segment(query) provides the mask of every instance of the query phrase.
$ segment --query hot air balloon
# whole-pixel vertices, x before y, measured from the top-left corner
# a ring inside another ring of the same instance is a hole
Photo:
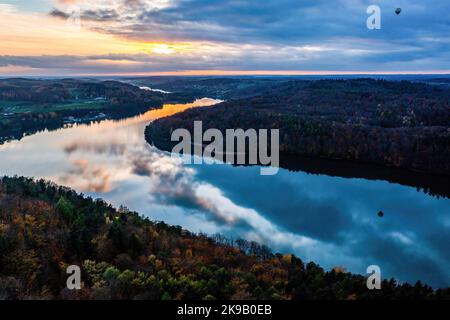
[[[401,12],[403,10],[401,8],[397,8],[395,11],[395,12],[398,16]]]

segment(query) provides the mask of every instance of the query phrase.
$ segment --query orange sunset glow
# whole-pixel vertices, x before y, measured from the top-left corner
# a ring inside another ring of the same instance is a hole
[[[257,17],[238,12],[234,20],[220,19],[221,10],[208,7],[210,14],[201,15],[201,11],[175,0],[104,1],[61,0],[0,1],[0,75],[178,75],[315,75],[338,74],[443,74],[449,72],[450,67],[444,58],[446,49],[434,58],[425,58],[425,53],[448,44],[448,38],[435,33],[432,25],[420,34],[407,33],[410,38],[402,38],[391,32],[388,37],[380,38],[376,32],[370,33],[364,28],[365,18],[363,6],[346,3],[340,7],[343,16],[336,16],[336,20],[347,26],[339,32],[326,28],[328,11],[324,11],[324,20],[314,17],[310,25],[301,26],[301,22],[307,11],[289,12],[275,24],[262,27],[257,22]],[[410,22],[387,16],[384,21],[388,28],[407,28]],[[398,64],[382,60],[384,55],[395,55],[399,60]],[[317,35],[302,30],[321,30]],[[231,3],[229,16],[237,9]],[[291,23],[292,18],[300,23],[297,27]],[[351,16],[353,20],[344,20],[345,16]],[[419,17],[419,12],[411,12]],[[186,14],[192,10],[190,17]]]

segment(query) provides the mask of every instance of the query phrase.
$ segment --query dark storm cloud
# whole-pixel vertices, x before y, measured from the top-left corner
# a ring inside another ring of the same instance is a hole
[[[120,15],[116,11],[112,9],[101,9],[99,10],[86,10],[80,11],[80,15],[79,18],[83,20],[94,21],[112,21],[116,20],[121,19]],[[63,19],[67,19],[72,16],[75,11],[69,12],[71,11],[66,12],[62,10],[54,8],[49,14],[52,17]]]
[[[133,27],[131,35],[139,37],[149,35],[155,35],[159,32],[163,32],[165,36],[176,39],[183,39],[232,42],[237,43],[305,43],[311,40],[328,40],[332,37],[353,36],[365,30],[365,5],[346,5],[347,1],[301,1],[295,0],[243,1],[229,1],[217,0],[213,1],[197,0],[195,1],[177,1],[173,6],[160,10],[148,10],[139,15],[137,20]]]
[[[16,65],[17,66],[25,66],[35,68],[53,68],[66,67],[74,62],[79,60],[79,58],[72,56],[65,56],[67,55],[59,56],[45,56],[47,55],[39,56],[9,56],[5,55],[0,57],[0,66]]]
[[[128,1],[111,1],[111,8],[87,8],[81,11],[88,16],[106,20],[116,17],[117,22],[127,22],[127,26],[118,30],[106,24],[102,27],[106,32],[126,34],[132,37],[145,39],[149,36],[161,36],[165,38],[218,41],[229,41],[235,43],[303,43],[313,40],[326,41],[343,37],[379,38],[414,43],[424,36],[445,37],[449,34],[450,22],[445,13],[450,11],[450,3],[443,1],[429,1],[425,3],[419,0],[399,1],[394,5],[386,1],[377,1],[382,10],[382,31],[369,31],[366,27],[366,9],[374,1],[350,0],[327,1],[271,0],[260,1],[256,0],[230,1],[226,0],[205,0],[171,1],[166,8],[154,8],[151,1]],[[404,10],[400,16],[394,15],[394,8],[401,4]]]
[[[114,10],[109,9],[111,10],[88,10],[84,11],[80,18],[83,19],[97,21],[111,21],[116,20],[119,18],[119,14]]]
[[[118,0],[106,1],[100,0],[94,4],[82,0],[58,5],[49,15],[65,19],[73,12],[74,5],[78,6],[83,27],[127,39],[145,42],[171,41],[194,42],[198,50],[162,57],[146,51],[140,56],[125,56],[123,60],[136,62],[125,66],[110,64],[105,68],[98,57],[73,58],[72,64],[66,63],[69,69],[77,69],[81,72],[148,72],[214,69],[221,70],[277,70],[391,72],[409,71],[414,72],[441,70],[450,70],[450,21],[447,14],[450,10],[450,1],[399,0],[394,4],[386,0],[373,1],[365,0],[310,1],[306,0],[243,0],[239,1],[211,0],[174,0],[170,1],[130,0]],[[24,57],[8,65],[56,68],[68,57],[55,57],[55,62],[47,61],[44,57],[30,58]],[[382,30],[368,30],[366,26],[367,7],[373,4],[380,5],[382,12]],[[399,5],[403,12],[398,16],[393,12]],[[205,43],[218,46],[210,50],[204,48]],[[118,60],[119,56],[106,56],[106,60]],[[96,59],[99,66],[94,66]]]
[[[203,41],[243,45],[266,45],[276,52],[288,48],[291,52],[289,56],[283,54],[279,56],[254,48],[254,53],[244,52],[239,55],[239,61],[230,61],[225,49],[223,53],[224,59],[212,62],[198,61],[198,67],[191,61],[186,61],[182,57],[167,65],[177,66],[181,69],[204,69],[209,68],[251,70],[259,69],[288,70],[296,69],[309,70],[376,71],[384,68],[389,71],[450,69],[450,37],[450,20],[445,13],[450,11],[450,3],[443,1],[424,2],[419,0],[399,1],[394,5],[386,1],[376,3],[382,8],[382,29],[374,31],[366,29],[366,9],[374,1],[352,0],[327,1],[271,0],[262,1],[252,0],[235,1],[209,0],[168,1],[167,6],[155,7],[155,1],[117,0],[103,6],[81,6],[81,14],[88,22],[92,20],[100,22],[91,27],[95,30],[141,41]],[[323,50],[307,53],[294,51],[290,46],[320,46]],[[399,17],[393,12],[398,5],[404,9]],[[52,15],[63,16],[61,11],[54,10]]]
[[[65,19],[69,18],[70,15],[62,11],[57,9],[53,9],[49,14],[51,14],[49,15],[56,18]]]
[[[179,56],[154,56],[141,54],[137,55],[112,54],[110,55],[101,55],[81,56],[63,55],[21,56],[0,56],[0,67],[7,66],[21,66],[41,69],[56,70],[57,74],[74,73],[88,73],[107,72],[111,73],[120,72],[141,72],[145,71],[149,72],[160,71],[177,71],[181,69],[200,69],[214,66],[217,60],[195,59],[195,57],[185,57],[181,61]],[[133,63],[124,65],[113,63],[117,61],[125,61]]]

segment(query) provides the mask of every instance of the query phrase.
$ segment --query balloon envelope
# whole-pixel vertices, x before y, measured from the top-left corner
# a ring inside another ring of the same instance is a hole
[[[395,12],[398,16],[401,12],[403,10],[401,8],[397,8],[395,11]]]

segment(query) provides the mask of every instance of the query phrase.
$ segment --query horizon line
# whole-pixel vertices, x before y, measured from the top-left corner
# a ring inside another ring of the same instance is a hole
[[[24,73],[12,74],[0,74],[0,78],[25,77],[30,77],[34,78],[43,77],[125,77],[164,76],[334,76],[345,75],[349,76],[356,75],[382,76],[387,75],[396,75],[400,76],[405,75],[450,75],[450,70],[407,71],[327,71],[284,70],[187,70],[185,71],[173,71],[151,72],[142,72],[96,73],[52,74],[28,74]]]

